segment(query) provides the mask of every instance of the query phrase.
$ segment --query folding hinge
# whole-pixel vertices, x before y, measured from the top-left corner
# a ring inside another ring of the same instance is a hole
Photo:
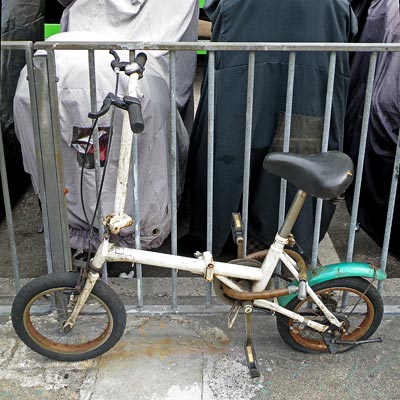
[[[214,273],[214,261],[211,253],[207,251],[203,253],[203,258],[206,264],[205,277],[205,278],[208,282],[212,282]]]

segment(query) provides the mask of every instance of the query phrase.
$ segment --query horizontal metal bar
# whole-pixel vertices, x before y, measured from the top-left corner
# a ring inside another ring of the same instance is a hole
[[[215,51],[284,51],[346,51],[369,52],[374,51],[378,52],[383,51],[400,51],[400,43],[322,43],[262,42],[211,42],[207,41],[189,42],[134,42],[130,41],[112,42],[71,42],[67,41],[63,42],[37,42],[33,45],[35,50],[41,49],[46,50],[51,49],[55,50],[68,49],[75,50],[80,49],[107,50],[111,49],[120,50],[169,50],[194,51],[198,50]]]
[[[3,41],[2,39],[1,44],[1,51],[6,50],[28,50],[32,48],[33,46],[33,42],[29,41]]]

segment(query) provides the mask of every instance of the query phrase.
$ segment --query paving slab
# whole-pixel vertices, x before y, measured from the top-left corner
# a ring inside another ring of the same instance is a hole
[[[157,400],[272,399],[374,399],[397,400],[400,387],[400,316],[386,316],[375,336],[381,336],[384,342],[361,346],[343,354],[306,354],[294,351],[281,340],[276,329],[274,316],[256,314],[254,318],[254,341],[258,357],[261,377],[252,380],[248,374],[243,347],[244,341],[244,316],[240,315],[233,329],[226,329],[226,314],[141,316],[129,314],[127,328],[121,341],[108,353],[93,360],[73,363],[56,362],[35,354],[19,341],[15,335],[8,317],[1,317],[0,332],[0,399],[18,399],[137,400]]]

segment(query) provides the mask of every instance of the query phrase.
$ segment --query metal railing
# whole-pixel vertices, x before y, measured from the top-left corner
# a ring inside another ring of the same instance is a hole
[[[207,250],[212,251],[214,150],[215,53],[221,51],[248,51],[248,75],[246,101],[246,115],[242,215],[244,227],[244,250],[246,254],[248,216],[253,102],[255,71],[255,52],[285,51],[289,53],[283,147],[284,152],[289,150],[296,60],[296,52],[329,52],[329,64],[321,151],[327,151],[335,80],[336,57],[338,52],[370,52],[370,60],[366,90],[358,161],[350,226],[346,261],[353,261],[355,237],[360,193],[377,56],[381,52],[400,52],[400,44],[282,43],[219,43],[201,42],[193,43],[73,42],[39,42],[33,45],[29,42],[2,42],[2,49],[24,50],[26,55],[39,176],[48,272],[70,270],[71,262],[68,234],[68,224],[63,185],[62,163],[60,155],[60,127],[56,81],[56,52],[60,50],[88,50],[91,110],[96,110],[95,50],[129,50],[132,54],[139,50],[169,50],[170,102],[175,105],[176,91],[176,52],[206,50],[208,55],[208,122],[207,223]],[[178,225],[176,130],[176,108],[171,106],[169,155],[171,172],[171,254],[178,254]],[[400,142],[398,142],[390,191],[384,241],[382,248],[380,268],[385,270],[388,258],[389,244],[399,172],[400,154]],[[16,291],[20,286],[12,215],[9,200],[2,142],[0,140],[0,164],[14,277]],[[317,263],[322,206],[322,200],[317,200],[311,267],[315,267]],[[134,190],[135,212],[135,244],[140,247],[138,189],[136,184]],[[139,308],[143,307],[143,285],[142,268],[138,265],[136,271],[138,302]],[[177,272],[171,271],[172,310],[177,310]],[[281,179],[281,191],[279,221],[283,222],[287,181]],[[98,134],[95,138],[96,176],[97,190],[100,186]],[[211,285],[206,289],[205,300],[207,307],[211,306]],[[137,163],[137,140],[134,134],[133,163]],[[45,50],[45,54],[33,56],[33,50]],[[99,225],[101,228],[102,208],[100,203],[99,210]]]

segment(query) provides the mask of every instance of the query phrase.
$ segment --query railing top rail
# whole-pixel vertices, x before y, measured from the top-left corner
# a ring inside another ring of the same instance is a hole
[[[198,50],[215,51],[314,51],[346,51],[369,52],[400,51],[400,43],[304,43],[254,42],[211,42],[207,41],[189,42],[133,42],[129,41],[119,42],[55,42],[47,41],[45,42],[37,42],[33,45],[35,49],[52,50],[77,50],[81,49],[88,50],[107,50],[111,49],[120,50],[184,50],[196,51]]]
[[[1,44],[1,50],[19,50],[17,49],[24,50],[28,50],[33,48],[33,42],[31,41],[3,41],[2,39]]]
[[[33,44],[31,41],[1,41],[1,50],[17,49],[20,48],[21,50],[30,48],[46,50],[107,50],[111,49],[120,50],[186,50],[195,51],[199,50],[214,51],[336,51],[369,52],[400,51],[400,43],[334,43],[304,42],[300,43],[294,42],[212,42],[208,41],[188,42],[134,42],[130,41],[112,42],[84,42],[86,41],[73,42],[67,41],[59,42],[55,41],[37,42]]]

